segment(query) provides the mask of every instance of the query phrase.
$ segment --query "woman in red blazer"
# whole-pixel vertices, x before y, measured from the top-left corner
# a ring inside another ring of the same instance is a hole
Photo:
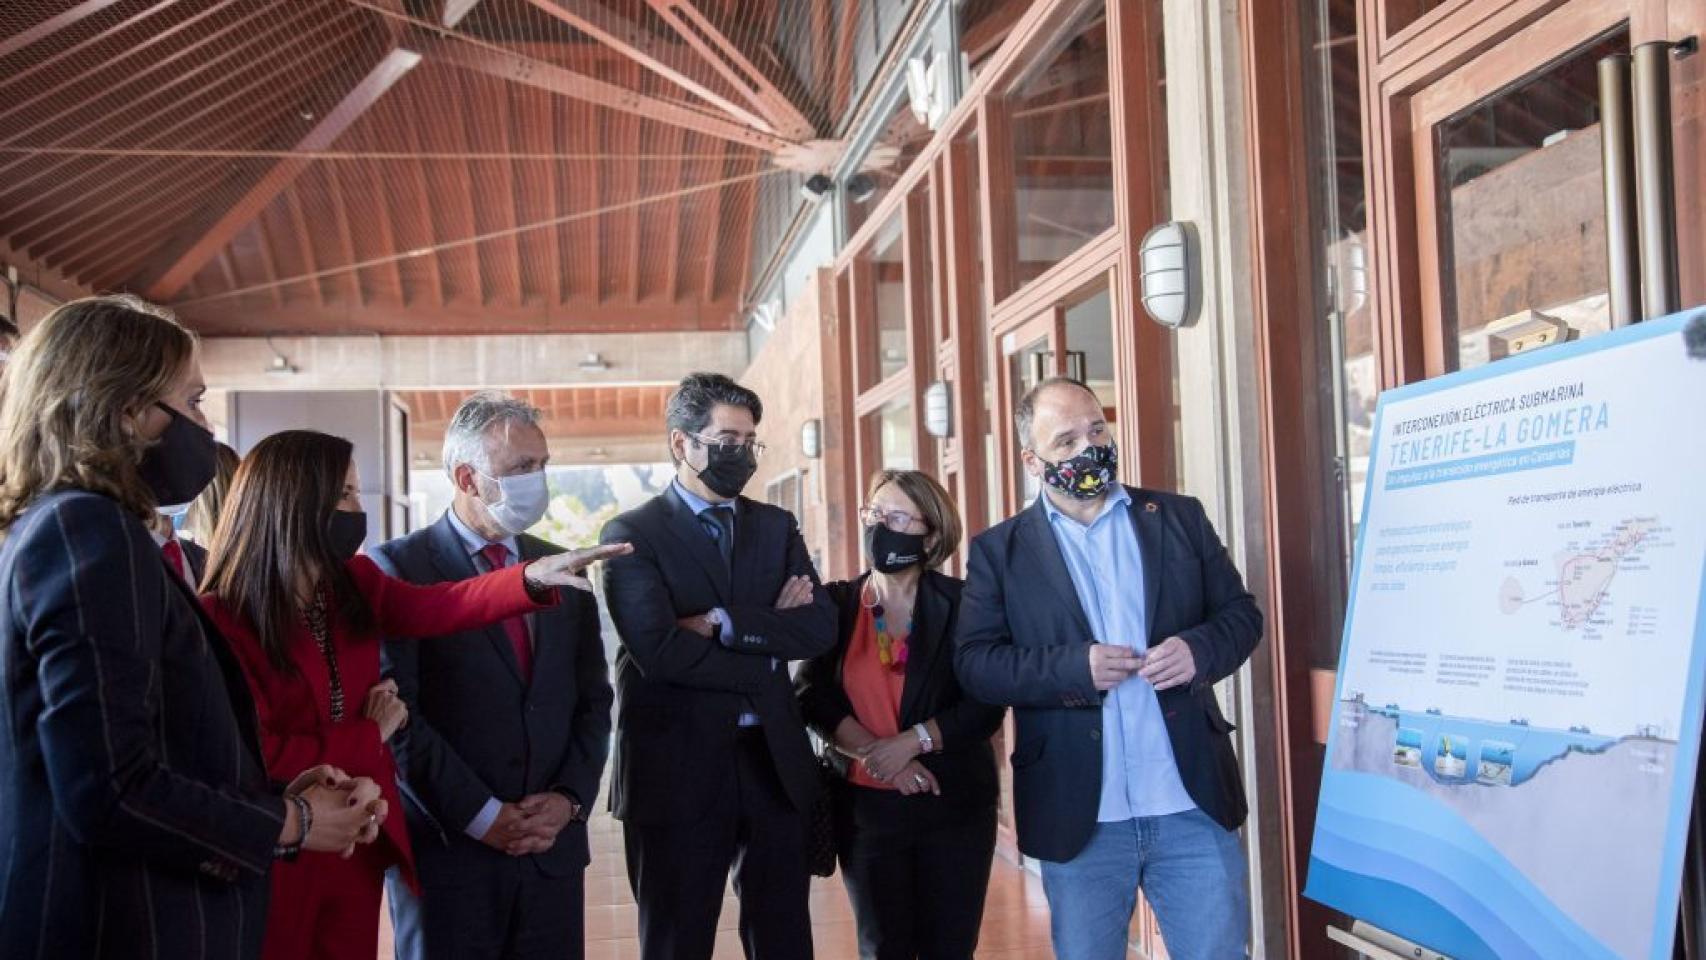
[[[242,461],[213,541],[202,603],[231,642],[254,692],[268,771],[277,779],[323,762],[378,782],[391,810],[401,810],[389,741],[407,718],[394,686],[380,679],[381,636],[442,635],[498,623],[554,602],[556,586],[590,587],[581,573],[597,559],[627,552],[628,547],[574,551],[468,580],[423,587],[385,576],[370,559],[356,555],[367,533],[351,446],[347,440],[312,431],[289,431],[266,438]],[[348,859],[310,852],[274,868],[263,958],[372,958],[376,954],[383,873],[395,864],[414,885],[412,855],[403,818],[388,817],[380,840]]]

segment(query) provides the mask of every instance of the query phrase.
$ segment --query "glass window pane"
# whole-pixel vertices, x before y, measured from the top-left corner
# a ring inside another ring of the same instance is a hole
[[[876,462],[875,467],[879,469],[916,469],[912,406],[908,400],[895,400],[865,418],[864,428],[875,443]]]
[[[1117,401],[1114,366],[1113,309],[1110,289],[1105,280],[1084,292],[1067,306],[1065,320],[1068,375],[1085,382],[1095,393],[1109,414],[1109,423],[1116,421]]]
[[[1022,286],[1114,225],[1114,194],[1108,52],[1105,7],[1100,3],[1089,5],[1082,16],[1011,90],[1007,102],[1010,109],[1018,248],[1017,283]]]
[[[860,339],[864,351],[860,389],[867,390],[906,368],[910,346],[906,333],[906,310],[907,298],[904,274],[902,218],[898,213],[882,226],[869,253],[872,268],[874,317],[861,322]]]
[[[1054,375],[1053,356],[1046,337],[1041,337],[1025,344],[1007,357],[1008,375],[1014,404],[1040,381]],[[1020,508],[1034,499],[1040,490],[1039,482],[1027,473],[1016,457],[1015,462],[1005,465],[1004,469],[1011,470],[1016,481]],[[1000,424],[1001,429],[1013,429],[1011,411],[1007,411]],[[1020,438],[1020,444],[1028,442],[1030,438]]]
[[[899,98],[886,124],[865,156],[858,173],[848,178],[844,188],[849,236],[857,232],[888,195],[900,177],[904,175],[935,134],[912,110],[910,99],[904,95]]]
[[[1608,330],[1607,263],[1596,63],[1606,55],[1629,50],[1626,33],[1593,44],[1435,126],[1438,189],[1441,194],[1441,274],[1448,368],[1471,368],[1532,346],[1589,336]]]

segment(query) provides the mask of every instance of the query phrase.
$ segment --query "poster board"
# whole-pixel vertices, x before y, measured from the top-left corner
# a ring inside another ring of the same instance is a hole
[[[1305,895],[1457,959],[1669,958],[1698,753],[1706,662],[1706,311],[1697,310],[1386,392],[1380,400]]]

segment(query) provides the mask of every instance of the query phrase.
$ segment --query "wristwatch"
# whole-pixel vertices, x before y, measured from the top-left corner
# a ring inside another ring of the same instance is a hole
[[[935,743],[926,724],[920,723],[914,726],[913,730],[918,738],[921,748],[921,752],[927,754],[935,751]]]

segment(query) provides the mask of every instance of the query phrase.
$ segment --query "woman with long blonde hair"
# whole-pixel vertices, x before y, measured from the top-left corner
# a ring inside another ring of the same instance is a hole
[[[203,386],[194,336],[163,312],[131,297],[76,300],[55,310],[25,337],[0,376],[0,720],[0,957],[257,956],[260,948],[267,876],[275,857],[291,858],[300,850],[348,851],[375,838],[386,811],[376,786],[323,766],[304,771],[281,796],[265,773],[256,736],[254,708],[235,658],[203,618],[187,585],[171,574],[149,531],[159,504],[193,500],[212,473],[212,440],[198,411]]]

